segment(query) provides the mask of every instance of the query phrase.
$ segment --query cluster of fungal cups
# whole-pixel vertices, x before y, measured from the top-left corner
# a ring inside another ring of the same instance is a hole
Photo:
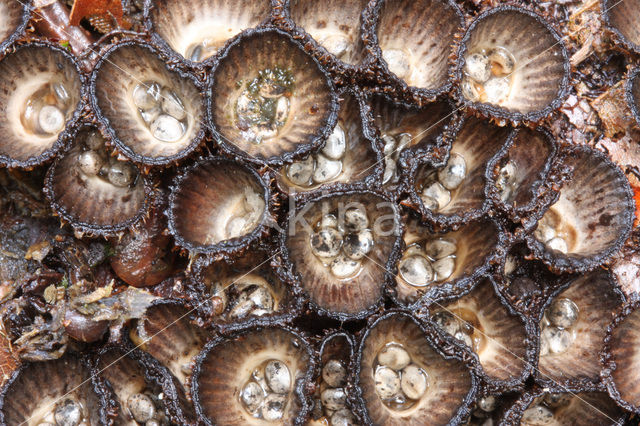
[[[336,278],[340,279],[349,278],[357,275],[361,269],[363,259],[374,249],[374,240],[366,210],[356,207],[347,209],[343,214],[327,214],[322,217],[315,226],[316,231],[310,235],[310,247],[315,256],[320,259]]]
[[[88,390],[67,394],[77,383],[54,370],[76,373],[81,369],[22,365],[0,392],[0,423],[19,424],[34,416],[38,426],[78,426],[114,422],[151,426],[173,424],[301,424],[315,414],[331,426],[360,424],[490,424],[512,400],[498,393],[526,393],[543,383],[543,369],[562,370],[565,359],[582,347],[582,325],[590,326],[592,307],[578,295],[547,300],[550,292],[541,276],[590,272],[607,265],[629,234],[633,221],[632,195],[625,177],[609,159],[589,147],[564,148],[572,179],[549,173],[557,144],[544,148],[544,161],[527,161],[538,154],[522,130],[523,143],[507,155],[506,125],[537,124],[557,107],[567,89],[569,62],[562,41],[541,16],[509,5],[479,12],[462,38],[456,37],[466,20],[456,3],[450,0],[337,2],[293,1],[152,0],[145,2],[144,25],[149,38],[117,41],[104,50],[87,79],[70,53],[56,46],[19,44],[0,55],[0,71],[10,77],[0,81],[0,104],[14,115],[0,118],[0,130],[18,124],[17,138],[0,141],[2,165],[30,168],[56,156],[45,179],[50,205],[76,230],[106,237],[120,251],[121,239],[134,238],[135,254],[119,262],[148,262],[152,274],[170,256],[170,272],[151,290],[127,288],[110,258],[94,269],[109,272],[113,292],[98,309],[121,309],[99,342],[68,345],[93,368],[101,362],[106,340],[133,357],[138,369],[105,370],[78,378]],[[518,411],[522,424],[549,425],[570,402],[566,394],[548,393]],[[313,219],[306,227],[289,216],[272,165],[305,193],[294,194]],[[546,268],[542,273],[511,264],[504,275],[495,270],[507,243],[521,237],[529,258]],[[355,334],[346,339],[352,349],[319,354],[317,341],[339,322]],[[453,92],[477,117],[456,117],[449,104],[430,110],[435,97]],[[37,284],[21,289],[47,317],[52,316]],[[24,397],[44,381],[34,373],[55,376],[42,399]],[[147,214],[153,197],[168,199],[166,218]],[[499,203],[532,200],[532,208],[512,216]],[[628,345],[616,344],[617,365],[629,372]],[[33,69],[38,84],[11,84],[23,70]],[[267,227],[287,220],[300,232],[279,234]],[[582,379],[603,390],[594,362]],[[525,317],[549,301],[539,324]],[[393,232],[381,232],[381,219],[391,217]],[[403,232],[408,222],[417,221],[422,233]],[[621,380],[616,374],[607,385],[613,397]],[[36,139],[46,140],[35,154],[28,149]],[[375,114],[377,95],[389,106]],[[128,333],[117,334],[126,321],[133,321]],[[456,71],[448,70],[447,58],[456,58]],[[55,239],[57,252],[70,233]],[[419,156],[399,155],[411,146]],[[627,337],[622,323],[615,339]],[[36,65],[43,52],[48,67]],[[201,261],[208,273],[194,273]],[[385,309],[410,304],[411,310]],[[415,25],[400,24],[415,15]],[[254,271],[264,266],[272,275]]]
[[[413,362],[409,353],[402,345],[395,342],[390,342],[377,353],[376,364],[374,368],[375,391],[385,405],[395,410],[406,410],[411,408],[427,391],[429,384],[429,378],[425,370]]]

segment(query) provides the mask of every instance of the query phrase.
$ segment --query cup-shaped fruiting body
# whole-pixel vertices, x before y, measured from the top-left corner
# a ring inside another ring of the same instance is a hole
[[[627,103],[637,124],[640,125],[640,66],[630,71],[627,77],[625,85],[625,92]],[[640,10],[640,4],[639,6],[639,12]]]
[[[423,107],[393,101],[388,96],[380,95],[374,95],[370,101],[375,127],[382,144],[384,157],[384,172],[382,181],[384,185],[393,185],[399,183],[402,172],[400,159],[403,151],[411,150],[410,158],[414,156],[414,151],[428,152],[436,157],[445,156],[448,140],[446,136],[456,121],[450,104],[445,101],[431,103]]]
[[[90,366],[76,354],[50,361],[27,363],[18,368],[4,385],[0,394],[0,423],[4,425],[18,425],[22,424],[37,425],[47,424],[64,425],[88,425],[107,424],[108,397],[101,392],[90,372]]]
[[[456,299],[435,303],[430,306],[429,313],[432,322],[476,353],[485,379],[485,385],[488,389],[497,390],[506,389],[515,390],[522,386],[533,370],[534,346],[531,342],[535,333],[526,318],[512,309],[494,289],[494,284],[489,278],[485,278],[469,293]]]
[[[557,151],[555,140],[550,133],[542,129],[531,130],[525,127],[513,131],[507,141],[496,156],[489,163],[489,167],[487,171],[487,193],[497,207],[503,211],[514,221],[519,221],[528,216],[538,208],[541,203],[541,198],[545,193],[545,183]]]
[[[640,413],[640,395],[637,378],[640,365],[640,357],[637,344],[640,327],[640,302],[634,301],[624,306],[621,312],[617,314],[608,328],[605,340],[605,348],[602,354],[603,368],[601,375],[609,393],[622,407],[635,413]]]
[[[456,96],[467,105],[485,115],[501,119],[536,122],[545,117],[561,105],[569,86],[569,58],[561,37],[542,17],[525,9],[513,6],[499,6],[479,15],[469,27],[461,41],[457,54],[457,68],[455,73],[457,81]]]
[[[252,162],[280,165],[302,157],[314,149],[319,148],[335,127],[338,109],[337,96],[328,75],[314,58],[305,52],[303,46],[286,33],[276,29],[268,28],[247,31],[232,41],[221,53],[211,72],[209,83],[208,109],[210,123],[220,147],[227,152]]]
[[[319,372],[317,380],[316,392],[314,396],[315,404],[312,412],[310,425],[317,426],[329,424],[334,425],[358,424],[353,405],[353,388],[349,383],[350,376],[353,368],[355,349],[353,336],[343,331],[331,332],[323,338],[319,349],[320,357]]]
[[[476,392],[476,378],[459,356],[445,355],[438,349],[434,332],[405,312],[390,312],[376,319],[364,332],[356,358],[355,385],[362,398],[366,423],[391,425],[412,424],[455,424],[468,413],[469,405],[474,401]]]
[[[403,230],[404,250],[396,264],[395,287],[397,300],[404,305],[414,305],[420,301],[431,301],[460,294],[472,288],[491,266],[504,242],[504,235],[501,227],[489,217],[472,221],[455,231],[441,232],[434,232],[417,221],[411,218]]]
[[[111,46],[100,58],[91,76],[91,99],[99,120],[119,152],[136,162],[152,165],[166,165],[177,161],[193,152],[203,139],[205,130],[205,105],[201,87],[194,77],[175,66],[166,64],[157,49],[141,41],[125,41]]]
[[[281,274],[281,269],[272,250],[264,248],[245,251],[238,258],[215,260],[203,255],[193,262],[191,279],[203,287],[204,295],[208,301],[202,304],[209,308],[214,326],[224,334],[252,325],[268,324],[276,321],[280,324],[291,322],[299,312],[299,289],[296,283]]]
[[[230,254],[243,249],[256,240],[265,232],[270,217],[271,203],[269,188],[261,176],[254,170],[238,162],[217,157],[202,160],[187,168],[176,179],[169,198],[169,230],[174,236],[178,245],[193,252]]]
[[[197,359],[192,384],[194,404],[201,421],[208,425],[217,424],[263,424],[274,423],[286,425],[300,424],[308,415],[310,409],[306,385],[311,381],[314,369],[313,351],[303,336],[296,331],[278,327],[268,327],[245,330],[229,337],[216,339],[208,343]]]
[[[498,258],[494,271],[493,278],[497,285],[498,290],[512,307],[529,318],[538,318],[541,307],[560,287],[567,284],[567,276],[553,274],[545,264],[533,256],[522,237],[516,237],[510,236],[504,254]]]
[[[4,77],[0,83],[0,105],[5,112],[0,119],[0,133],[2,137],[0,144],[0,165],[11,167],[32,167],[50,159],[64,144],[65,137],[70,133],[83,105],[82,99],[84,91],[83,84],[84,79],[81,75],[76,61],[68,51],[55,45],[41,42],[34,42],[17,47],[0,61],[0,71]]]
[[[602,17],[605,24],[618,38],[625,47],[637,53],[640,52],[640,31],[636,24],[640,18],[640,3],[636,0],[601,0]]]
[[[616,312],[625,299],[622,292],[618,289],[614,279],[608,271],[598,270],[571,280],[552,295],[544,306],[538,318],[539,328],[539,355],[537,379],[542,383],[554,383],[579,384],[587,382],[595,383],[599,381],[600,365],[599,355],[602,349],[607,325],[611,322],[612,312]]]
[[[109,345],[102,348],[96,353],[94,363],[94,373],[97,377],[110,390],[116,414],[114,418],[116,424],[166,424],[171,421],[181,424],[193,424],[195,420],[195,412],[191,403],[187,401],[184,392],[175,382],[174,378],[164,372],[155,359],[138,349],[124,345]]]
[[[605,262],[620,248],[631,232],[635,207],[629,182],[624,174],[607,156],[600,152],[585,146],[576,146],[565,149],[567,155],[564,164],[572,168],[574,174],[562,187],[556,201],[546,210],[538,214],[539,218],[535,231],[527,237],[527,243],[535,255],[556,271],[565,272],[582,272],[593,269]]]
[[[269,20],[271,12],[271,0],[200,0],[185,2],[178,0],[146,0],[145,5],[146,25],[156,43],[162,45],[174,55],[192,65],[196,65],[203,62],[208,65],[229,40],[244,30],[258,26]]]
[[[9,45],[22,36],[30,17],[29,3],[11,0],[4,0],[0,2],[0,14],[3,18],[0,24],[0,51],[4,51]]]
[[[379,182],[382,171],[382,156],[373,136],[372,121],[372,116],[369,108],[364,101],[362,93],[354,90],[345,90],[340,93],[340,108],[337,122],[331,133],[324,142],[323,148],[304,159],[294,161],[293,163],[282,167],[279,171],[277,178],[280,188],[285,192],[302,192],[335,182],[354,183],[363,181],[372,186]]]
[[[377,59],[383,74],[381,84],[387,78],[391,80],[391,86],[404,94],[420,100],[430,99],[449,90],[451,86],[449,63],[454,37],[463,28],[464,20],[458,6],[451,0],[376,0],[371,3],[366,13],[368,26],[365,41],[366,47]]]
[[[288,272],[299,282],[314,308],[325,315],[340,319],[363,318],[379,305],[383,295],[385,271],[391,267],[393,254],[398,250],[400,241],[399,219],[397,206],[381,194],[359,187],[336,187],[330,194],[311,193],[307,196],[300,197],[298,207],[289,220],[289,224],[282,237],[282,249],[290,268]]]
[[[607,425],[623,425],[628,416],[607,394],[594,388],[568,387],[557,386],[552,388],[542,388],[536,387],[520,396],[510,408],[506,410],[500,424],[531,426],[540,426],[544,425],[553,426],[573,425],[578,426]]]
[[[70,223],[75,230],[84,233],[107,235],[121,231],[137,223],[147,211],[152,190],[152,186],[148,178],[131,162],[121,160],[111,155],[105,139],[96,128],[85,126],[72,133],[73,140],[67,150],[58,157],[48,171],[45,186],[45,192],[53,208],[62,219]]]
[[[362,39],[362,15],[367,5],[367,0],[332,0],[320,2],[312,0],[287,0],[287,7],[288,15],[296,26],[296,30],[305,40],[317,46],[313,51],[314,55],[326,66],[336,70],[353,71],[364,67],[369,61]]]
[[[447,228],[458,226],[481,216],[487,212],[491,204],[490,200],[485,194],[487,168],[489,164],[505,142],[508,136],[508,130],[476,118],[468,118],[453,138],[452,145],[444,162],[432,163],[430,155],[408,164],[409,169],[405,175],[405,183],[409,192],[409,204],[419,212],[425,220],[436,222],[438,227]]]
[[[136,347],[152,356],[173,375],[188,395],[188,384],[193,370],[193,361],[204,345],[207,337],[206,332],[191,322],[191,313],[182,302],[168,300],[156,301],[148,308],[143,316],[135,321],[130,328],[129,337]]]

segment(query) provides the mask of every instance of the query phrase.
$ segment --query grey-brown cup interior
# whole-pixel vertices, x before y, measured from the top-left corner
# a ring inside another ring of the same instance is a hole
[[[4,0],[0,2],[0,43],[4,43],[21,24],[23,20],[24,10],[24,3],[19,1],[11,0]]]
[[[636,0],[606,0],[602,2],[603,15],[609,26],[623,38],[633,50],[637,51],[640,47],[640,29],[637,24],[640,19],[640,1]]]
[[[112,349],[102,354],[97,365],[100,372],[100,376],[106,380],[115,394],[118,412],[115,424],[134,426],[138,424],[132,417],[127,405],[129,397],[136,394],[148,392],[157,395],[161,393],[162,389],[155,384],[151,383],[146,379],[144,370],[146,367],[129,356],[124,350],[116,349]]]
[[[394,315],[383,319],[370,330],[361,345],[361,353],[359,377],[359,384],[367,413],[373,424],[398,425],[445,425],[454,417],[472,388],[471,374],[462,362],[454,359],[445,359],[431,347],[420,327],[404,315]],[[400,411],[394,410],[385,405],[376,392],[374,376],[377,355],[384,346],[391,342],[401,344],[409,354],[413,362],[426,372],[428,379],[428,387],[426,392],[416,404],[409,409]]]
[[[346,93],[341,97],[340,111],[338,117],[337,125],[341,126],[345,133],[346,141],[346,149],[344,157],[341,159],[342,163],[342,172],[334,179],[328,183],[336,182],[353,183],[364,180],[368,176],[375,172],[376,166],[378,159],[371,140],[365,137],[363,133],[363,125],[359,101],[353,94]],[[327,183],[320,184],[316,183],[310,186],[300,186],[293,183],[286,175],[287,166],[280,169],[280,173],[277,176],[278,181],[286,187],[294,189],[297,193],[314,189]]]
[[[323,47],[330,53],[334,55],[340,60],[350,65],[358,65],[364,60],[366,53],[362,43],[360,31],[361,23],[361,14],[367,4],[367,0],[358,0],[354,1],[344,0],[317,1],[312,0],[290,0],[290,15],[294,22],[309,34]]]
[[[210,349],[199,365],[198,388],[196,397],[202,413],[210,422],[221,425],[234,424],[259,425],[268,424],[269,422],[255,418],[243,407],[239,397],[240,392],[249,380],[253,371],[267,361],[273,359],[283,361],[291,374],[291,383],[283,416],[277,423],[291,426],[300,412],[301,402],[295,388],[306,375],[311,361],[303,342],[298,339],[296,335],[284,329],[274,328],[251,331],[241,336],[229,338]]]
[[[148,353],[157,360],[172,373],[182,386],[186,387],[189,379],[190,374],[185,370],[184,366],[190,366],[193,360],[203,347],[206,340],[205,332],[190,322],[187,309],[177,303],[161,303],[147,309],[144,317],[138,320],[130,332],[131,340],[142,350]]]
[[[307,152],[318,143],[318,138],[329,134],[327,127],[333,124],[335,111],[333,87],[317,62],[286,34],[275,30],[256,30],[239,37],[230,45],[214,68],[210,79],[213,93],[210,102],[212,124],[223,147],[230,151],[243,154],[252,160],[271,161],[277,162],[284,155],[289,160],[295,153]],[[283,95],[289,100],[289,109],[283,124],[273,136],[256,143],[246,133],[238,121],[236,106],[239,98],[246,89],[246,85],[258,77],[261,71],[272,70],[277,67],[290,72],[293,78],[291,93]]]
[[[395,279],[398,299],[402,302],[408,304],[416,302],[422,296],[427,293],[440,296],[460,293],[466,288],[488,267],[487,262],[496,249],[499,242],[499,228],[491,221],[482,219],[472,221],[455,231],[434,233],[427,228],[412,220],[407,226],[403,238],[406,246],[418,243],[424,250],[424,243],[429,240],[441,238],[456,243],[455,266],[451,275],[443,281],[436,281],[424,287],[415,287],[406,283],[398,274]],[[463,288],[457,288],[456,282],[464,283]]]
[[[213,56],[225,45],[227,41],[246,29],[258,26],[269,18],[271,6],[269,0],[193,0],[187,1],[171,0],[154,1],[149,13],[154,31],[176,52],[186,59],[198,62]],[[199,44],[203,47],[200,60],[194,56],[194,46]]]
[[[51,170],[51,196],[55,205],[63,217],[88,228],[102,228],[120,227],[129,223],[140,214],[145,205],[146,193],[143,177],[139,173],[132,185],[125,187],[119,187],[98,176],[86,176],[80,169],[78,165],[78,157],[83,151],[83,145],[87,135],[88,128],[84,128],[77,134],[72,147],[60,157]],[[108,150],[105,145],[103,149]]]
[[[558,40],[540,17],[531,15],[515,9],[503,9],[493,13],[489,13],[480,17],[472,25],[464,39],[466,51],[464,55],[500,47],[507,49],[515,59],[514,71],[510,74],[511,89],[506,99],[497,106],[507,110],[524,114],[542,110],[548,106],[557,98],[564,83],[565,74],[563,49]],[[466,57],[458,58],[460,68],[465,66]]]
[[[494,125],[486,121],[475,118],[468,118],[456,135],[452,143],[449,156],[456,153],[465,159],[467,175],[457,188],[451,191],[451,200],[444,208],[438,209],[436,213],[444,215],[461,214],[476,209],[480,209],[486,201],[484,189],[486,185],[486,172],[489,162],[496,154],[500,148],[505,143],[509,130]],[[424,164],[418,168],[415,180],[416,189],[419,196],[420,188],[428,176],[443,167],[434,168],[431,164]]]
[[[219,318],[223,321],[235,321],[230,312],[237,300],[237,293],[246,285],[256,284],[265,286],[272,296],[274,301],[273,313],[259,315],[262,318],[286,312],[292,300],[292,295],[287,286],[274,272],[270,266],[268,257],[265,253],[254,251],[247,251],[232,262],[221,261],[209,263],[205,266],[199,266],[195,276],[199,283],[203,284],[212,298],[217,297],[224,305],[224,310]],[[255,317],[250,314],[245,317],[235,319],[237,321]]]
[[[100,64],[93,78],[95,102],[101,116],[107,121],[119,150],[134,161],[153,164],[170,162],[183,156],[194,150],[200,141],[205,113],[202,92],[190,78],[168,69],[164,61],[151,50],[143,45],[135,43],[125,43],[110,49]],[[150,82],[156,82],[174,92],[182,102],[186,113],[184,134],[174,142],[165,142],[157,139],[142,119],[133,99],[134,88],[140,84],[146,85]]]
[[[411,141],[406,147],[424,147],[428,144],[432,144],[436,136],[440,134],[449,123],[448,119],[452,111],[450,105],[445,102],[438,102],[430,103],[421,108],[414,108],[401,104],[394,103],[384,96],[378,95],[372,98],[371,103],[375,124],[381,135],[395,136],[405,133],[411,135]]]
[[[548,138],[547,134],[526,128],[522,128],[517,131],[512,144],[500,159],[493,173],[494,183],[499,173],[499,169],[509,161],[514,165],[516,172],[512,190],[509,196],[503,198],[503,202],[515,208],[529,204],[535,199],[537,190],[541,185],[550,165],[555,148],[552,142]]]
[[[551,380],[555,382],[563,382],[586,379],[594,382],[598,380],[601,368],[599,354],[602,349],[607,326],[611,321],[611,313],[617,311],[623,300],[620,292],[616,290],[615,284],[609,274],[604,271],[595,271],[575,279],[568,288],[559,293],[552,299],[568,298],[577,305],[579,312],[578,321],[570,328],[575,331],[576,338],[565,352],[556,354],[552,353],[540,357],[538,366],[542,380]]]
[[[584,426],[603,425],[620,424],[615,422],[621,417],[621,410],[604,392],[578,392],[567,395],[569,399],[568,404],[553,410],[553,418],[544,425],[555,426],[563,426],[567,425]],[[530,423],[521,422],[523,426],[533,425]]]
[[[451,2],[444,0],[384,0],[380,9],[379,22],[377,30],[378,43],[382,53],[383,59],[388,69],[409,86],[432,90],[438,89],[447,83],[449,76],[449,57],[452,52],[452,43],[454,36],[461,28],[462,20],[456,6]],[[389,64],[384,58],[392,50],[402,52],[409,65],[409,71],[401,74],[396,73],[394,66]]]
[[[323,310],[337,314],[356,315],[365,312],[377,303],[382,296],[386,265],[393,249],[397,238],[392,231],[397,225],[395,217],[397,211],[383,198],[368,192],[338,195],[312,202],[311,207],[304,210],[303,221],[295,221],[295,229],[288,236],[286,243],[294,269],[300,277],[300,284],[313,303]],[[373,235],[374,245],[372,250],[362,261],[362,268],[359,274],[349,278],[339,279],[334,276],[329,268],[311,251],[310,240],[314,227],[324,214],[335,212],[339,222],[345,211],[351,207],[362,208],[366,210]]]
[[[555,228],[565,235],[568,250],[566,254],[544,246],[545,255],[551,258],[561,266],[572,259],[601,261],[611,252],[621,245],[631,228],[633,220],[631,192],[628,181],[622,172],[602,154],[587,148],[577,149],[564,163],[573,168],[573,177],[561,188],[559,198],[547,211],[538,223],[559,223]]]
[[[57,403],[68,397],[75,399],[83,406],[83,412],[90,424],[95,425],[100,424],[100,399],[93,386],[89,369],[76,357],[70,355],[57,360],[39,362],[27,364],[13,381],[7,384],[8,388],[4,392],[4,398],[2,408],[3,424],[9,425],[30,424],[36,425],[43,421],[45,416],[54,410]]]
[[[632,380],[640,369],[640,348],[637,343],[640,338],[640,310],[637,309],[632,312],[613,330],[610,345],[611,362],[615,362],[615,369],[611,373],[616,392],[623,401],[632,406],[637,410],[640,405],[640,385],[637,380]]]
[[[329,360],[340,360],[346,368],[352,360],[354,348],[351,346],[352,344],[344,335],[336,334],[325,339],[322,345],[322,351],[320,355],[321,367],[323,367]]]
[[[235,240],[249,234],[262,225],[265,220],[267,201],[261,181],[245,167],[229,161],[207,161],[189,170],[172,195],[175,195],[171,208],[173,213],[172,218],[177,235],[187,246],[208,249],[226,241]],[[227,228],[232,220],[243,213],[245,194],[246,190],[250,190],[264,201],[263,211],[252,225],[244,234],[237,237],[231,237]]]
[[[449,303],[435,305],[431,311],[432,315],[443,311],[451,313],[458,322],[466,321],[475,327],[473,338],[478,340],[476,352],[485,374],[492,380],[519,380],[527,366],[527,333],[524,322],[521,317],[511,314],[496,294],[492,284],[488,279],[483,279],[474,290],[456,300]]]
[[[82,83],[75,64],[62,52],[44,45],[27,45],[5,56],[0,62],[0,71],[4,77],[0,83],[0,103],[4,112],[0,117],[0,161],[10,166],[21,165],[27,166],[37,164],[47,159],[60,144],[59,137],[64,130],[54,134],[41,134],[29,128],[23,117],[29,98],[51,83],[61,83],[65,88],[69,96],[64,116],[67,127],[81,101],[82,91]],[[44,99],[52,98],[52,94]]]
[[[630,81],[627,82],[627,101],[634,117],[637,123],[640,123],[640,73],[637,69],[630,71]]]

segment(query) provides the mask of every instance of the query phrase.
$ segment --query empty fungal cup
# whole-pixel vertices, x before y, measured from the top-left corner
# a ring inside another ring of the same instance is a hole
[[[271,7],[269,0],[244,0],[240,1],[222,0],[201,0],[185,2],[174,0],[162,0],[160,1],[147,1],[145,11],[150,29],[155,39],[191,63],[207,62],[219,52],[229,40],[244,30],[257,26],[270,19]]]
[[[186,169],[177,179],[170,196],[169,211],[169,230],[175,237],[178,245],[189,250],[202,253],[229,252],[239,250],[258,238],[266,227],[270,206],[270,197],[268,188],[258,173],[250,168],[237,162],[221,158],[212,158],[203,160]]]

